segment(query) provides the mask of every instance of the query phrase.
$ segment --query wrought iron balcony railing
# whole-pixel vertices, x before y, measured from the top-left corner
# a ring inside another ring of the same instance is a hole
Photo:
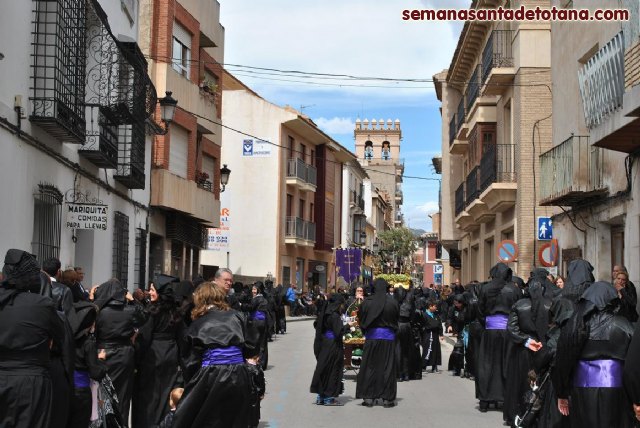
[[[456,116],[456,129],[455,134],[457,134],[461,128],[465,120],[465,99],[466,98],[462,97],[458,104]]]
[[[509,183],[516,182],[516,169],[514,144],[488,144],[483,147],[483,153],[480,164],[480,193],[487,189],[492,183]]]
[[[213,184],[211,181],[207,180],[201,180],[196,182],[198,188],[205,190],[209,192],[213,192]]]
[[[455,192],[455,216],[457,216],[464,211],[465,205],[465,200],[464,183],[463,181],[458,187]]]
[[[514,64],[512,50],[512,46],[513,30],[493,30],[483,51],[482,58],[482,81],[485,83],[491,71],[494,67],[513,67]]]
[[[449,126],[449,142],[450,146],[452,145],[457,133],[457,130],[456,115],[453,115],[450,121]]]
[[[478,96],[480,87],[480,68],[481,67],[477,66],[471,76],[468,83],[466,94],[466,112],[468,115],[471,111],[473,105]]]
[[[470,205],[473,201],[479,197],[480,193],[478,183],[478,165],[470,171],[466,179],[466,206]]]
[[[624,44],[623,33],[619,32],[592,57],[587,62],[578,72],[580,91],[582,99],[585,118],[587,127],[591,129],[602,123],[606,117],[622,106],[625,84],[624,61]]]

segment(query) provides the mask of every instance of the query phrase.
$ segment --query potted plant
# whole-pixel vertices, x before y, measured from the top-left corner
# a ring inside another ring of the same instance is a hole
[[[209,178],[209,174],[205,172],[200,171],[196,171],[195,176],[195,180],[197,184],[204,184]]]

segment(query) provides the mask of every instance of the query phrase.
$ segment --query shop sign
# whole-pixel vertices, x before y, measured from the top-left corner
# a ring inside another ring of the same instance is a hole
[[[107,230],[108,214],[108,205],[73,203],[67,203],[66,222],[66,227],[71,229],[90,230]]]

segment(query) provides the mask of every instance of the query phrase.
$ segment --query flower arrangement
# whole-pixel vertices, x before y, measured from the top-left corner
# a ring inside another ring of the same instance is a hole
[[[213,94],[217,93],[218,89],[218,86],[215,81],[207,79],[203,79],[200,83],[199,86],[201,90],[208,93]]]
[[[206,182],[209,178],[209,174],[205,172],[201,171],[196,171],[195,176],[195,181],[198,183],[202,183]]]

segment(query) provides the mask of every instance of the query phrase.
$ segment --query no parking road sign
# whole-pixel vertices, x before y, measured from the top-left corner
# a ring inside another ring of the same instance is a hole
[[[545,267],[550,267],[557,266],[558,258],[558,243],[556,239],[552,239],[551,242],[542,245],[538,252],[538,258],[540,263]]]
[[[499,260],[506,263],[509,263],[517,260],[518,254],[518,247],[516,243],[512,240],[502,240],[497,248],[496,253]]]

